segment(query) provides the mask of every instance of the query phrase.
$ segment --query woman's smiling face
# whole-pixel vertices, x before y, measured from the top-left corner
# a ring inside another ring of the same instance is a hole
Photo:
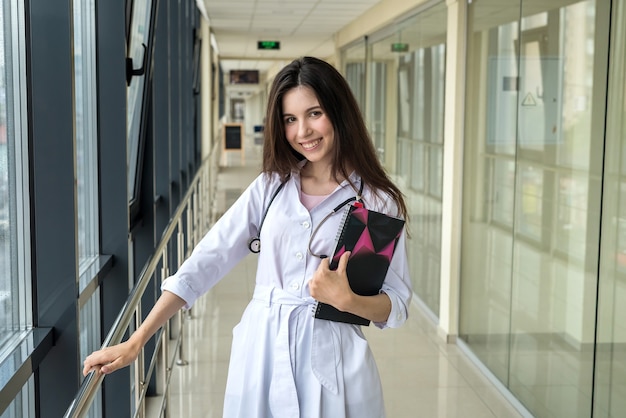
[[[313,90],[305,86],[300,86],[290,90],[284,95],[282,104],[285,135],[292,148],[302,155],[312,163],[324,163],[330,166],[332,161],[334,142],[334,127],[322,108]]]

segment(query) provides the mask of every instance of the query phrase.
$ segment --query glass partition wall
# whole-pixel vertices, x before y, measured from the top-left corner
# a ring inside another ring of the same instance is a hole
[[[573,1],[535,2],[520,0],[500,4],[496,11],[486,2],[476,1],[469,4],[466,115],[463,197],[462,252],[459,334],[461,339],[478,358],[535,417],[590,417],[592,410],[598,275],[600,263],[601,221],[609,222],[601,211],[604,159],[610,8],[609,1]],[[612,219],[618,224],[619,214],[617,210]],[[598,405],[596,416],[604,416]]]
[[[496,4],[486,0],[468,1],[467,66],[466,80],[459,325],[459,345],[477,359],[534,417],[622,417],[626,406],[626,295],[626,98],[626,6],[623,2],[590,0],[558,0],[547,2],[516,0]],[[343,50],[343,69],[364,114],[381,161],[407,196],[410,213],[409,259],[415,295],[437,320],[440,302],[441,229],[445,59],[446,46],[447,12],[445,1],[416,11],[412,16]]]
[[[365,65],[366,61],[366,56],[367,40],[364,38],[342,52],[343,69],[345,77],[362,112],[365,110],[365,85],[366,69]]]
[[[394,119],[389,125],[393,126],[395,165],[392,170],[406,196],[410,214],[410,232],[413,239],[408,241],[409,264],[414,292],[434,318],[439,316],[440,298],[440,289],[443,164],[443,146],[446,36],[447,32],[447,9],[445,3],[438,3],[399,25],[397,32],[373,46],[372,58],[395,55],[393,86],[395,109],[391,114]],[[409,50],[405,52],[391,52],[393,48]]]
[[[445,62],[447,14],[445,1],[423,8],[410,17],[392,27],[370,36],[343,52],[344,73],[361,107],[379,158],[406,196],[410,217],[410,233],[414,239],[408,241],[409,262],[414,292],[434,318],[438,317],[440,286],[443,139]]]

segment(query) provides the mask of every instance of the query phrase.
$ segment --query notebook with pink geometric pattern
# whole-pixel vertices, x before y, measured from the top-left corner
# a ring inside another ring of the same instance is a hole
[[[336,248],[329,267],[334,270],[337,266],[340,256],[347,251],[352,251],[347,266],[347,275],[352,290],[359,295],[371,296],[379,293],[386,276],[389,266],[405,223],[403,219],[392,217],[382,213],[366,209],[358,203],[349,207],[338,235]],[[342,312],[329,305],[318,302],[315,311],[315,317],[317,318],[363,325],[369,325],[369,320],[347,312]]]

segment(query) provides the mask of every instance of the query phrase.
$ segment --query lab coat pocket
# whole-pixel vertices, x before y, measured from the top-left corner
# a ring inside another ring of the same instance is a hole
[[[230,358],[229,372],[226,390],[227,394],[239,396],[245,394],[256,393],[264,387],[263,383],[268,374],[267,370],[268,364],[264,360],[268,353],[262,349],[266,346],[267,330],[266,325],[268,321],[264,320],[263,313],[267,308],[258,303],[251,302],[244,312],[240,322],[232,329],[232,344]],[[252,350],[252,348],[258,345],[259,350]]]

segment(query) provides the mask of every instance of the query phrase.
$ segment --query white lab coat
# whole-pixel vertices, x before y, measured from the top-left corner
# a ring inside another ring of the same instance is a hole
[[[309,294],[308,281],[320,264],[320,259],[309,254],[308,247],[312,232],[324,217],[341,202],[356,195],[346,180],[324,201],[309,212],[300,202],[300,176],[294,172],[268,210],[261,232],[261,251],[258,256],[258,266],[254,296],[244,312],[241,321],[233,330],[233,340],[224,405],[224,418],[380,418],[385,416],[380,378],[370,349],[359,326],[317,319],[311,315],[315,302]],[[198,244],[191,255],[173,276],[164,281],[162,289],[175,293],[186,301],[188,308],[200,296],[217,283],[232,267],[249,253],[248,240],[257,234],[259,224],[272,195],[280,183],[278,176],[261,174],[252,183]],[[412,293],[405,249],[405,237],[403,232],[382,289],[391,298],[392,310],[387,322],[374,324],[380,328],[397,327],[405,322]],[[338,229],[344,214],[343,209],[323,223],[310,246],[315,254],[330,254],[334,248]],[[398,211],[393,203],[377,201],[366,184],[362,195],[367,208],[395,215]],[[354,173],[351,178],[358,188],[361,181]]]

